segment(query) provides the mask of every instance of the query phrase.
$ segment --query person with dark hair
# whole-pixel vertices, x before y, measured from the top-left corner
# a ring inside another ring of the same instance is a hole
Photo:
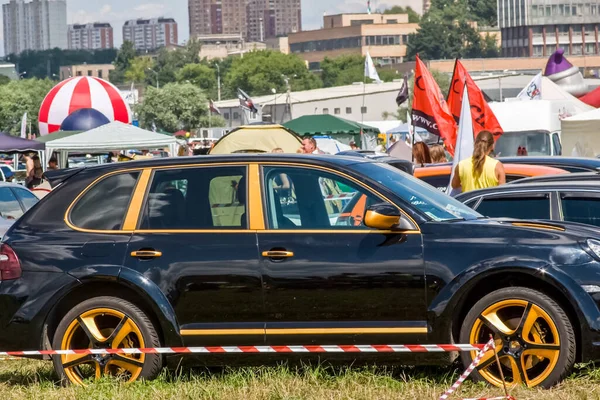
[[[42,183],[43,174],[43,170],[39,156],[36,154],[31,157],[31,159],[33,164],[33,168],[31,170],[28,174],[26,180],[26,187],[31,190]]]
[[[58,169],[58,163],[57,158],[53,157],[51,157],[48,162],[48,169],[50,170],[54,170]]]
[[[497,186],[506,183],[506,176],[502,163],[488,156],[494,151],[495,142],[492,134],[488,131],[481,131],[476,138],[472,157],[460,161],[456,167],[453,179],[451,184],[453,189],[462,188],[462,192],[466,192],[474,190]]]
[[[422,167],[426,164],[432,163],[432,158],[428,146],[423,142],[417,142],[413,144],[412,152],[414,165]]]

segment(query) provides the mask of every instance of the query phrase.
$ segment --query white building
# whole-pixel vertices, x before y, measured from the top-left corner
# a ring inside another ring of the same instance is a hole
[[[155,18],[153,19],[139,19],[126,21],[123,27],[123,40],[128,41],[133,43],[136,50],[141,51],[151,51],[163,47],[178,45],[178,35],[177,24],[173,18]]]
[[[34,0],[27,3],[23,0],[11,0],[8,4],[3,4],[3,26],[5,54],[18,54],[26,50],[43,50],[55,48],[65,49],[68,47],[67,38],[66,0]]]
[[[114,47],[113,34],[113,29],[110,23],[91,23],[87,24],[76,24],[68,26],[68,49],[89,49],[93,50],[100,49],[110,49]]]
[[[267,118],[271,121],[277,123],[284,123],[290,120],[304,115],[319,114],[330,114],[357,122],[383,120],[386,113],[393,119],[398,109],[395,99],[400,89],[402,81],[377,84],[365,84],[361,83],[345,86],[317,89],[290,93],[288,102],[288,93],[280,93],[252,98],[259,111],[258,115],[250,115],[241,111],[239,99],[226,100],[216,103],[226,121],[228,129]]]

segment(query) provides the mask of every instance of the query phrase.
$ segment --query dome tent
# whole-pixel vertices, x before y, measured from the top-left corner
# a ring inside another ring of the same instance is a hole
[[[266,125],[259,124],[251,125],[241,126],[232,130],[216,142],[209,154],[213,155],[218,154],[247,153],[270,153],[276,148],[280,148],[286,153],[296,153],[302,144],[301,139],[292,131],[280,125]]]

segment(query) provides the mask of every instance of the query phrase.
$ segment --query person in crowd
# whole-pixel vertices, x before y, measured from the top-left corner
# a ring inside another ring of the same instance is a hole
[[[315,139],[313,137],[309,136],[305,136],[302,141],[302,153],[307,154],[327,154],[317,148],[317,143]]]
[[[33,164],[33,168],[32,168],[30,173],[28,173],[26,180],[26,187],[31,190],[42,183],[43,171],[39,156],[33,155],[31,158]]]
[[[58,169],[58,162],[56,158],[54,157],[53,157],[49,159],[48,164],[48,169],[50,170],[54,170]]]
[[[488,131],[481,131],[477,136],[474,145],[474,149],[472,157],[460,161],[456,167],[453,179],[451,183],[453,189],[457,189],[462,188],[462,192],[466,192],[479,189],[497,186],[506,183],[506,178],[503,164],[489,155],[494,151],[495,142],[492,134]]]
[[[282,199],[283,198],[289,197],[291,187],[290,180],[286,174],[280,173],[275,177],[274,182],[273,189],[279,193]],[[272,150],[272,153],[284,153],[284,150],[281,148],[276,148]]]
[[[432,163],[443,163],[448,162],[448,161],[444,147],[440,144],[432,145],[429,149],[431,157]]]
[[[375,148],[375,152],[382,153],[386,152],[385,151],[385,147],[381,138],[378,138],[377,141],[377,145]]]
[[[428,164],[432,163],[432,159],[429,148],[424,142],[416,142],[413,146],[412,151],[413,157],[413,161],[416,166],[422,167]]]
[[[34,168],[34,164],[33,157],[35,153],[28,153],[23,155],[23,158],[25,162],[26,166],[26,177],[28,177],[31,175]]]
[[[349,145],[352,151],[353,150],[359,150],[359,148],[356,144],[355,141],[351,141],[349,144]]]

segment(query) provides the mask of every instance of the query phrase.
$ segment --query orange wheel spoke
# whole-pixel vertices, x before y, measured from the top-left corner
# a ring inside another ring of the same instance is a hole
[[[536,322],[540,316],[540,310],[538,306],[528,303],[526,307],[520,322],[518,330],[520,330],[523,338],[527,340],[530,336]]]
[[[481,370],[486,368],[492,364],[496,362],[495,355],[495,353],[499,352],[502,348],[502,344],[500,344],[495,346],[495,351],[491,350],[485,353],[477,367],[476,366],[477,370]]]
[[[119,346],[125,339],[130,334],[135,331],[135,327],[132,321],[125,316],[120,322],[111,335],[108,341],[112,342],[112,348],[119,348]]]
[[[524,361],[524,356],[521,356],[518,360],[513,357],[507,357],[510,361],[513,379],[513,383],[516,385],[529,384],[529,381],[526,372],[525,366],[523,365]]]
[[[505,324],[495,311],[487,314],[480,316],[480,318],[485,325],[492,330],[495,334],[500,335],[507,335],[511,334],[515,331],[511,329]]]
[[[110,360],[107,364],[107,368],[112,365],[119,367],[124,369],[133,375],[137,375],[144,364],[140,361],[119,355],[114,355],[114,358]]]
[[[97,325],[93,316],[86,317],[78,317],[77,319],[82,329],[89,338],[91,343],[95,344],[96,343],[100,343],[106,341],[106,337],[101,333]]]
[[[74,367],[79,365],[93,362],[91,355],[85,354],[70,354],[61,356],[61,359],[63,366],[65,369]]]

